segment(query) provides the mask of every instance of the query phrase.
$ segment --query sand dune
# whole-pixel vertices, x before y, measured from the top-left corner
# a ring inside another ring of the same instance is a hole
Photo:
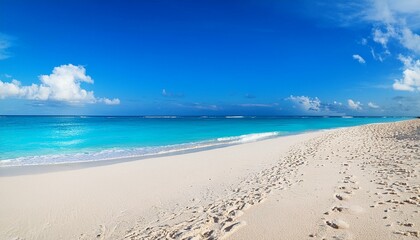
[[[395,123],[377,124],[290,136],[188,154],[73,170],[29,175],[0,177],[0,239],[265,239],[417,239],[419,235],[420,182],[418,177],[420,157],[420,119]]]

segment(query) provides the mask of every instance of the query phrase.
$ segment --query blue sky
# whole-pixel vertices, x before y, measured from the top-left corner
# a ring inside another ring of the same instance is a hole
[[[77,114],[112,115],[420,115],[420,2],[416,0],[360,0],[349,3],[345,1],[258,1],[109,1],[42,1],[0,0],[0,114]]]

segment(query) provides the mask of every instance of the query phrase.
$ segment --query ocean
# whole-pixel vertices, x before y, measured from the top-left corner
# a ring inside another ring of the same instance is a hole
[[[391,122],[409,119],[398,117],[282,117],[212,116],[185,117],[175,116],[108,117],[103,116],[0,116],[0,167],[59,164],[63,163],[101,161],[121,158],[154,156],[162,154],[170,154],[188,150],[198,150],[213,147],[218,147],[255,141],[270,138],[312,131],[361,125],[365,124]]]

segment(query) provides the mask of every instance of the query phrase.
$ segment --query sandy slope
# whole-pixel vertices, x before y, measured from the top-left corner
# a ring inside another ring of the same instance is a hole
[[[292,136],[194,153],[97,167],[32,175],[0,177],[0,239],[129,239],[159,239],[163,238],[188,239],[216,239],[220,238],[247,239],[416,239],[419,234],[420,181],[418,176],[420,157],[420,120],[411,120],[404,122],[372,125]]]
[[[303,151],[316,150],[297,172],[299,183],[286,191],[279,191],[269,197],[266,202],[253,208],[236,221],[245,221],[249,224],[233,235],[231,239],[418,239],[420,222],[420,182],[419,178],[420,148],[420,120],[390,124],[371,125],[335,131],[313,140],[311,144],[299,147]]]

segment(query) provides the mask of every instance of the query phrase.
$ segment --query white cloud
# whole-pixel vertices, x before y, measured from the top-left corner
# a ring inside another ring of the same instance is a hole
[[[379,106],[372,102],[369,102],[368,105],[368,107],[375,109],[381,108]]]
[[[399,59],[403,62],[404,66],[401,79],[396,79],[392,85],[394,90],[407,91],[413,91],[420,90],[420,63],[418,57],[420,54],[420,35],[415,32],[420,30],[420,0],[365,0],[369,7],[365,10],[362,9],[363,20],[373,23],[372,36],[374,42],[381,44],[385,50],[383,54],[376,54],[372,47],[371,52],[374,59],[383,61],[383,56],[392,55],[388,49],[388,44],[392,41],[412,54],[414,58],[405,58],[400,55]]]
[[[387,24],[395,24],[401,21],[402,17],[406,19],[409,26],[413,27],[417,27],[418,21],[420,18],[420,1],[416,0],[367,0],[366,2],[369,6],[363,13],[363,17],[365,20],[384,23]]]
[[[162,89],[162,96],[167,96],[167,94],[166,89]]]
[[[373,29],[372,33],[374,42],[381,44],[384,49],[389,52],[388,47],[388,43],[393,39],[397,41],[405,48],[417,54],[420,54],[420,35],[416,34],[409,28],[404,24],[399,25],[387,25],[383,30],[379,27]]]
[[[108,105],[116,105],[120,104],[120,100],[118,98],[110,99],[106,98],[102,98],[98,101],[101,102],[102,102]]]
[[[366,63],[366,60],[365,62],[364,58],[357,54],[355,54],[351,57],[354,57],[352,58],[358,61],[358,62],[362,64]]]
[[[371,6],[364,12],[364,18],[371,21],[376,21],[388,23],[392,23],[396,21],[392,13],[388,4],[388,0],[370,0],[366,2]]]
[[[321,103],[321,102],[317,97],[313,98],[312,98],[305,96],[295,96],[291,95],[290,97],[286,98],[286,100],[289,100],[299,105],[300,107],[301,108],[306,111],[320,111]]]
[[[414,33],[408,28],[406,27],[401,30],[401,35],[399,39],[402,45],[408,49],[416,53],[416,54],[420,54],[420,35]]]
[[[385,31],[383,31],[378,27],[374,28],[372,33],[374,41],[381,44],[386,49],[388,42],[392,39],[398,40],[400,44],[407,49],[417,54],[420,54],[420,35],[416,34],[413,29],[420,29],[420,1],[416,0],[401,0],[397,1],[389,0],[370,0],[371,4],[371,8],[365,12],[365,19],[381,24]]]
[[[400,79],[396,79],[394,82],[393,87],[395,90],[406,91],[420,91],[420,60],[414,60],[410,57],[405,57],[401,55],[400,54],[399,59],[403,62],[404,66],[403,77]]]
[[[357,101],[353,101],[352,99],[348,99],[348,105],[350,109],[357,110],[362,110],[362,105],[361,103]]]
[[[397,37],[398,35],[396,32],[396,31],[392,25],[387,25],[383,32],[382,29],[378,28],[374,28],[372,31],[373,39],[373,41],[380,44],[386,49],[389,47],[387,46],[390,39]]]
[[[40,100],[46,100],[48,99],[60,101],[75,102],[86,102],[91,103],[96,101],[93,91],[88,91],[81,88],[80,84],[84,82],[88,83],[93,84],[93,81],[91,77],[86,75],[85,67],[79,66],[75,66],[70,64],[68,65],[64,65],[54,68],[52,74],[48,75],[41,75],[39,78],[42,83],[39,87],[43,87],[48,94],[45,94],[45,99]]]
[[[399,13],[408,14],[416,14],[414,13],[420,14],[420,2],[417,0],[397,0],[399,1],[392,0],[388,0],[388,4],[390,5],[392,10]],[[377,0],[375,1],[379,2],[381,1]],[[380,0],[382,1],[384,0]]]
[[[81,83],[86,83],[93,84],[93,80],[90,76],[86,75],[86,69],[82,66],[76,66],[71,64],[55,67],[50,75],[44,75],[38,76],[42,84],[33,84],[29,86],[22,86],[20,82],[14,79],[10,82],[4,82],[0,81],[0,99],[12,97],[34,100],[47,101],[49,100],[70,103],[94,103],[101,102],[114,105],[120,103],[119,99],[115,99],[111,100],[107,98],[96,98],[93,91],[89,91],[81,88]]]
[[[420,0],[361,0],[360,4],[353,4],[358,7],[353,8],[354,13],[348,13],[353,21],[357,22],[361,20],[372,24],[372,39],[373,41],[382,45],[384,49],[388,50],[388,44],[391,40],[395,40],[395,42],[401,44],[401,46],[417,54],[420,54],[420,35],[415,32],[420,30]]]
[[[0,79],[0,99],[3,99],[11,97],[16,97],[29,99],[34,100],[47,100],[48,98],[49,93],[49,89],[46,87],[34,84],[33,84],[29,86],[22,86],[20,82],[18,80],[14,79],[10,82],[2,82]]]

